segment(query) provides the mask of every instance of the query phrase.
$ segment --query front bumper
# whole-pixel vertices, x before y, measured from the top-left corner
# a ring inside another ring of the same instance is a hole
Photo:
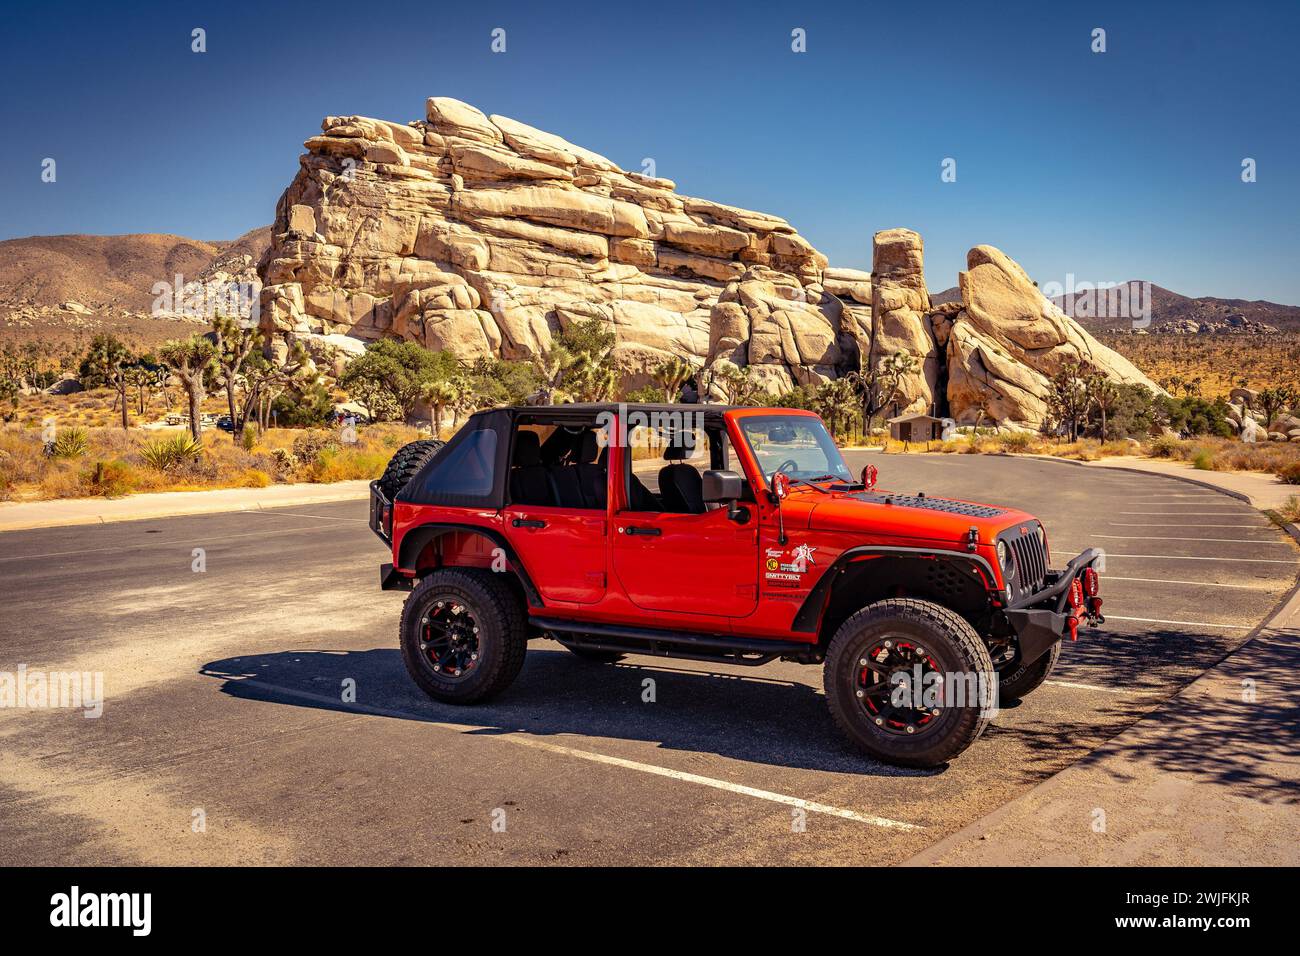
[[[1038,591],[1019,600],[1003,611],[1016,637],[1019,663],[1028,665],[1044,655],[1069,632],[1072,636],[1078,625],[1078,612],[1068,604],[1071,584],[1085,568],[1092,567],[1099,572],[1105,569],[1105,552],[1091,547],[1071,560],[1063,571],[1049,572],[1047,584]],[[1100,614],[1100,598],[1086,598],[1083,613],[1091,625],[1105,623]]]

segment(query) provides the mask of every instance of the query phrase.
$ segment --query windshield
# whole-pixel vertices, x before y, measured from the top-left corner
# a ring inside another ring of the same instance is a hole
[[[851,480],[850,471],[822,421],[812,416],[772,415],[739,418],[738,423],[742,433],[759,464],[765,479],[769,484],[774,473],[781,470],[790,477],[808,480]]]

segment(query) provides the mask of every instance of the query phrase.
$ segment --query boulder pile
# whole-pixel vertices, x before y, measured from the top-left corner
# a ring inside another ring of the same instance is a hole
[[[261,323],[277,348],[330,335],[366,340],[395,335],[463,358],[531,359],[546,354],[557,331],[593,317],[612,328],[624,387],[643,385],[664,359],[734,363],[771,394],[848,375],[883,355],[906,350],[918,359],[901,389],[909,408],[935,408],[965,423],[988,418],[1034,426],[1043,418],[1048,377],[1064,358],[1075,357],[1118,379],[1157,387],[1044,299],[1017,264],[990,246],[973,248],[961,280],[962,302],[933,307],[925,288],[921,237],[896,228],[876,235],[873,273],[834,268],[791,224],[777,216],[681,195],[672,181],[623,170],[608,159],[550,133],[447,97],[431,97],[422,120],[402,124],[357,116],[326,116],[321,133],[306,140],[299,172],[278,203],[270,247],[260,261]]]

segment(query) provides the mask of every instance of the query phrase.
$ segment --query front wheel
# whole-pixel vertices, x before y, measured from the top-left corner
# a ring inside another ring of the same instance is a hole
[[[510,686],[522,667],[527,646],[527,627],[522,603],[501,575],[479,569],[447,568],[429,573],[408,597],[403,608],[399,637],[403,660],[411,677],[431,698],[450,704],[471,704],[486,700]]]
[[[935,603],[912,599],[888,599],[868,606],[844,621],[829,644],[824,669],[824,685],[830,710],[839,729],[855,746],[872,757],[899,766],[925,768],[940,765],[966,750],[986,728],[997,697],[996,673],[985,645],[965,618]]]

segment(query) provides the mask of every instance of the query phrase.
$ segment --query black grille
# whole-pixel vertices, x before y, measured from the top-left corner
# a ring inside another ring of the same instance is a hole
[[[1015,576],[1010,582],[1015,593],[1019,596],[1027,595],[1044,587],[1047,571],[1047,560],[1044,546],[1035,526],[1025,534],[1005,535],[1001,538],[1008,544],[1016,570]]]
[[[873,503],[916,508],[955,514],[972,517],[995,517],[1004,514],[1006,510],[993,507],[946,499],[922,496],[898,495],[879,493],[864,493],[851,496],[857,499]]]

